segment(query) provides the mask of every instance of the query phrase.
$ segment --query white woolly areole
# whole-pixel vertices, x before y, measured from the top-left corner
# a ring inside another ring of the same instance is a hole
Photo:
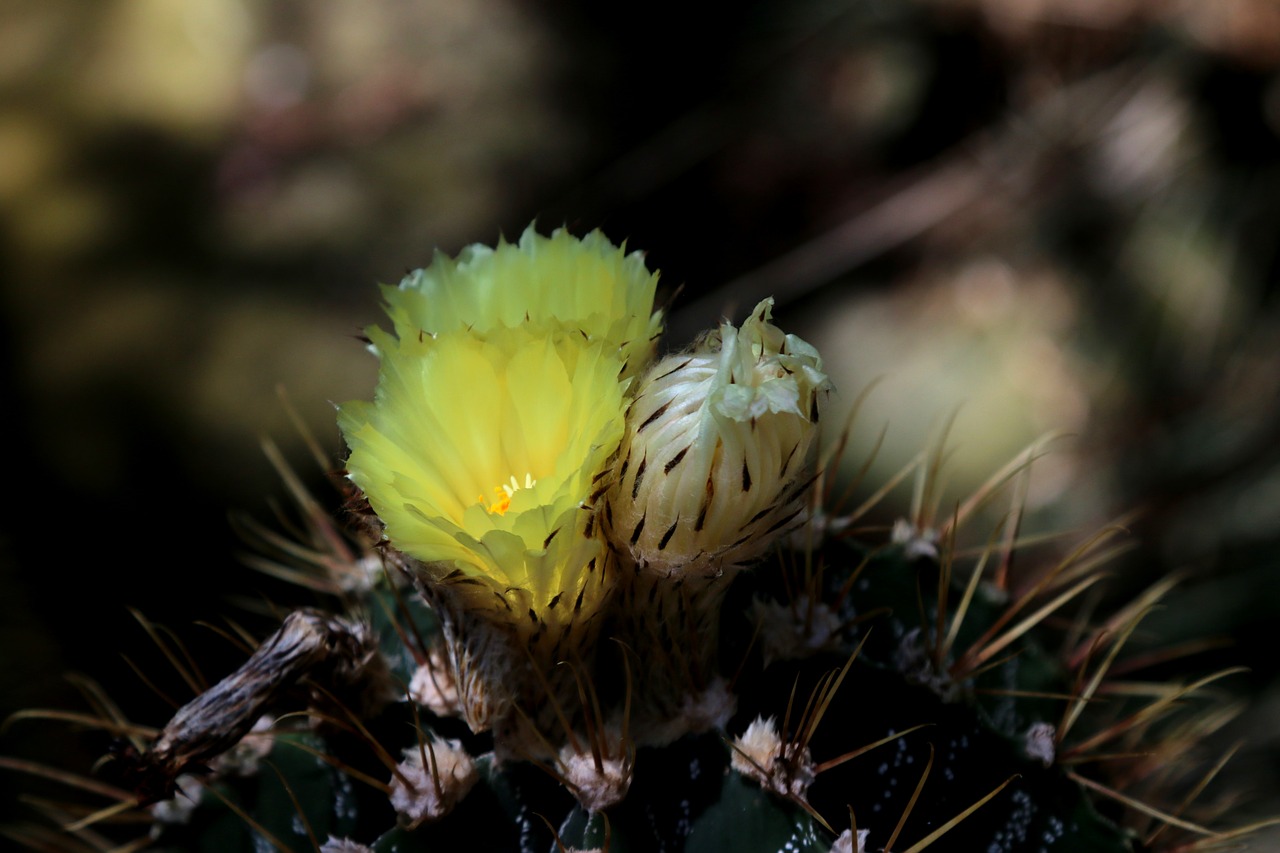
[[[409,684],[409,696],[415,702],[438,716],[455,717],[462,715],[462,705],[453,672],[448,665],[445,654],[436,647],[430,651],[427,661],[415,669]]]
[[[647,726],[635,736],[637,741],[645,746],[666,746],[688,734],[698,734],[712,730],[722,730],[737,710],[737,697],[730,691],[728,681],[722,677],[716,676],[704,691],[687,693],[682,698],[679,711],[658,723]]]
[[[737,698],[731,691],[727,680],[717,675],[703,692],[686,696],[681,708],[681,715],[688,723],[690,733],[700,733],[713,729],[723,729],[737,709]]]
[[[558,767],[564,777],[570,784],[581,805],[589,812],[593,813],[601,811],[621,801],[626,795],[632,779],[632,758],[627,753],[617,758],[602,754],[599,767],[592,752],[579,753],[567,746],[560,751]]]
[[[360,843],[348,839],[329,836],[328,840],[320,846],[320,853],[373,853],[372,848]]]
[[[156,824],[183,825],[188,824],[193,813],[198,806],[204,794],[204,788],[197,777],[184,773],[176,778],[176,793],[172,798],[158,802],[150,806],[151,815]]]
[[[264,715],[258,719],[250,731],[234,747],[209,762],[212,768],[216,773],[245,777],[253,776],[259,771],[261,761],[271,752],[274,745],[274,736],[270,734],[274,721],[270,715]]]
[[[447,815],[471,789],[479,778],[474,762],[459,741],[433,738],[429,747],[405,749],[404,760],[398,766],[399,775],[392,775],[390,799],[392,806],[411,828]],[[432,772],[432,757],[433,753],[436,773]],[[427,766],[423,764],[423,752],[426,752]],[[400,777],[408,780],[408,786]]]
[[[751,619],[760,626],[760,640],[765,666],[776,660],[796,660],[806,658],[822,651],[834,650],[838,646],[841,621],[835,612],[824,603],[811,601],[807,595],[800,595],[791,604],[754,599],[750,607]]]
[[[938,544],[939,540],[939,532],[934,529],[918,529],[911,522],[904,518],[900,518],[895,521],[891,534],[891,543],[902,546],[904,555],[908,559],[926,558],[935,560],[939,558]]]
[[[908,681],[928,687],[946,702],[956,701],[960,695],[960,686],[951,677],[949,667],[952,662],[949,657],[940,669],[937,665],[932,653],[926,644],[925,634],[919,626],[904,634],[894,655],[894,663]]]
[[[347,565],[346,569],[337,573],[337,579],[340,586],[345,592],[369,592],[385,578],[389,578],[394,587],[399,588],[406,584],[405,577],[402,572],[386,570],[382,554],[374,552],[363,556]]]
[[[757,717],[742,735],[734,739],[731,761],[732,768],[743,775],[756,781],[766,790],[781,796],[803,799],[815,778],[812,759],[807,748],[797,753],[794,744],[783,741],[777,730],[774,718]]]
[[[1038,760],[1046,767],[1052,766],[1056,758],[1056,727],[1049,722],[1037,722],[1030,726],[1024,737],[1024,752],[1030,758]]]
[[[768,772],[782,752],[782,742],[777,732],[774,717],[764,718],[759,716],[749,724],[745,732],[734,740],[734,749],[731,755],[731,767],[744,775],[763,781],[761,770]]]
[[[856,847],[854,841],[852,829],[847,829],[837,838],[831,849],[830,853],[865,853],[865,845],[869,830],[863,829],[857,831]]]

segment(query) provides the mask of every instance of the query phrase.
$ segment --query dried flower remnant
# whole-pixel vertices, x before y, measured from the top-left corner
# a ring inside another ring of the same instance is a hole
[[[151,747],[140,755],[127,752],[120,757],[125,763],[123,778],[135,789],[140,804],[146,805],[170,798],[178,791],[182,774],[202,769],[237,746],[256,727],[265,710],[295,688],[304,677],[310,676],[333,688],[368,698],[366,711],[389,698],[386,669],[367,626],[351,620],[314,611],[294,611],[271,637],[237,670],[178,710]]]

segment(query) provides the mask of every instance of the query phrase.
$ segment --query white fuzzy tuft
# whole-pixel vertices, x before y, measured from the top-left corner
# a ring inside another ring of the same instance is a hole
[[[337,838],[330,836],[326,842],[319,849],[319,853],[373,853],[371,848],[363,844],[344,838]]]
[[[176,793],[172,798],[155,803],[149,808],[157,829],[162,825],[184,825],[190,822],[191,817],[198,806],[204,794],[204,787],[194,775],[185,774],[179,776],[176,781]]]
[[[939,557],[938,545],[939,539],[939,531],[932,529],[918,529],[911,522],[904,518],[899,518],[894,524],[891,535],[891,543],[902,546],[904,555],[908,559],[925,558],[936,561]]]
[[[801,595],[791,604],[754,599],[750,607],[750,614],[754,622],[760,626],[760,639],[765,665],[777,660],[797,660],[809,657],[819,652],[835,650],[839,646],[841,619],[823,602],[811,602],[807,595]]]
[[[599,767],[592,753],[577,753],[567,746],[560,753],[558,765],[561,772],[569,783],[582,806],[590,813],[599,812],[621,801],[626,795],[632,779],[632,765],[631,756],[626,754],[615,758],[602,754]]]
[[[734,739],[731,767],[743,775],[756,781],[765,789],[780,796],[803,800],[815,777],[812,760],[807,748],[798,752],[793,744],[785,741],[780,737],[773,718],[757,717],[742,735]]]
[[[682,698],[679,711],[655,724],[647,725],[641,733],[637,734],[637,741],[646,746],[666,746],[688,734],[699,734],[714,730],[723,730],[737,709],[737,698],[729,689],[728,681],[721,677],[715,677],[704,691],[687,693]]]
[[[844,831],[836,840],[831,849],[830,853],[865,853],[865,845],[869,830],[864,829],[858,830],[856,844],[854,842],[853,833],[851,829]]]
[[[412,700],[438,716],[455,717],[462,715],[462,705],[455,680],[444,653],[438,648],[434,648],[429,653],[428,660],[414,671],[409,684],[409,693]]]
[[[1024,736],[1024,752],[1030,758],[1038,760],[1046,767],[1052,766],[1056,758],[1056,727],[1046,722],[1038,722],[1031,725]]]
[[[392,776],[390,798],[392,806],[411,828],[447,815],[472,788],[479,777],[474,762],[458,740],[433,739],[428,747],[407,749],[404,753],[405,760],[398,765],[399,775]],[[432,754],[436,773],[432,773]],[[426,767],[421,755],[426,752]]]
[[[738,772],[762,782],[782,752],[782,741],[777,732],[774,718],[758,717],[749,724],[746,731],[734,741],[734,749],[731,756],[731,766]]]

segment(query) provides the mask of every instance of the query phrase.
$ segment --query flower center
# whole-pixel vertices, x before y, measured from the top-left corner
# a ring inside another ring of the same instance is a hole
[[[522,487],[515,476],[511,476],[509,484],[505,484],[495,487],[494,491],[498,496],[495,502],[487,506],[486,510],[491,514],[504,515],[509,508],[512,498],[516,492],[522,488],[532,488],[538,481],[532,477],[531,473],[526,473]],[[483,494],[478,496],[478,500],[483,506],[486,502]]]

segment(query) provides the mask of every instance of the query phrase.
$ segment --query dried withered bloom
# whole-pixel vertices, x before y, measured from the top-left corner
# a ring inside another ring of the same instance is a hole
[[[146,751],[138,755],[128,748],[117,758],[123,763],[122,778],[135,792],[139,803],[146,806],[172,797],[179,790],[184,774],[206,772],[220,759],[225,771],[235,771],[233,750],[256,728],[264,713],[297,689],[308,693],[307,678],[328,687],[312,700],[326,702],[336,694],[363,699],[358,710],[367,714],[390,699],[390,680],[370,629],[362,622],[316,611],[300,610],[292,612],[273,635],[264,641],[239,668],[180,708]]]

